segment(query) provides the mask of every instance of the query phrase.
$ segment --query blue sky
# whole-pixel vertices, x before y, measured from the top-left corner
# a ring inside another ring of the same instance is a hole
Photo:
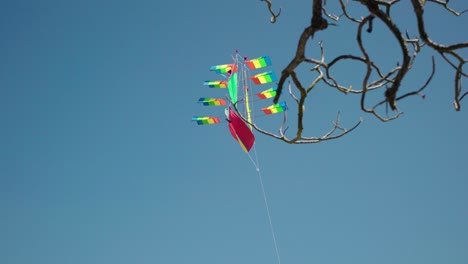
[[[277,263],[257,174],[249,159],[230,136],[226,126],[198,126],[190,122],[191,115],[206,114],[213,110],[200,107],[195,101],[213,92],[202,85],[205,80],[215,78],[208,68],[214,64],[227,63],[236,49],[248,57],[271,55],[274,70],[278,75],[293,56],[299,35],[310,19],[310,1],[275,1],[284,9],[276,24],[271,24],[265,3],[258,1],[168,1],[163,4],[153,1],[61,1],[11,1],[0,4],[0,122],[0,263],[12,264],[95,263]],[[383,123],[359,111],[358,98],[320,87],[312,93],[307,104],[306,133],[317,137],[328,129],[337,112],[342,111],[342,125],[350,127],[362,116],[365,122],[353,133],[337,140],[311,145],[290,145],[257,134],[256,149],[267,194],[282,263],[444,263],[459,264],[468,262],[467,160],[468,128],[466,109],[455,113],[452,104],[453,71],[437,56],[437,75],[425,91],[426,99],[411,98],[398,104],[405,113],[396,121]],[[467,40],[460,25],[467,25],[467,16],[457,18],[429,9],[437,6],[427,6],[429,32],[436,42]],[[355,44],[344,40],[354,39],[353,26],[341,22],[339,26],[319,34],[309,43],[310,55],[317,54],[317,42],[322,39],[332,58],[333,50],[357,52]],[[377,44],[370,52],[380,61],[392,61],[387,67],[393,66],[399,55],[394,43],[386,42],[383,25],[376,23],[374,33],[365,37],[366,43]],[[421,86],[429,74],[430,52],[424,52],[404,84],[405,89]],[[335,74],[357,87],[363,72],[351,65],[343,65]],[[416,30],[407,5],[398,8],[404,23],[411,23],[410,30]],[[467,9],[460,2],[451,3],[457,10]],[[276,118],[265,124],[274,128]]]

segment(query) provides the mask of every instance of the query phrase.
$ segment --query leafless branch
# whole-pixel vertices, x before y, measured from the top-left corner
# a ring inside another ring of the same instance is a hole
[[[259,0],[265,2],[266,2],[270,13],[271,13],[272,16],[270,20],[271,23],[275,23],[277,19],[280,16],[282,9],[280,6],[278,13],[275,14],[272,9],[272,4],[270,0]]]
[[[340,117],[339,112],[331,130],[320,137],[304,137],[304,110],[309,93],[316,87],[324,86],[332,88],[344,94],[359,94],[361,110],[372,115],[384,122],[396,119],[403,113],[397,106],[397,102],[412,96],[426,97],[422,92],[429,86],[436,72],[436,66],[435,57],[431,59],[432,69],[427,79],[418,89],[400,94],[405,88],[401,85],[413,67],[422,49],[431,49],[443,59],[454,71],[454,104],[455,110],[459,111],[461,107],[461,101],[467,96],[468,91],[463,91],[462,81],[468,74],[463,68],[467,61],[462,54],[468,47],[468,42],[463,42],[448,44],[440,44],[431,39],[425,28],[424,9],[426,2],[430,2],[443,8],[455,16],[462,16],[468,9],[459,12],[448,6],[449,0],[410,0],[418,31],[410,33],[406,30],[402,31],[394,21],[397,16],[392,14],[392,10],[395,5],[409,2],[397,0],[339,0],[339,10],[334,12],[325,8],[327,0],[312,0],[312,9],[311,24],[305,28],[299,38],[295,54],[287,66],[282,70],[277,89],[277,93],[273,101],[277,103],[282,95],[283,86],[288,79],[288,93],[296,104],[297,118],[296,132],[293,137],[287,138],[286,131],[289,127],[283,129],[287,119],[286,114],[277,135],[263,130],[252,123],[251,125],[262,133],[289,143],[315,143],[340,137],[352,131],[361,123],[362,119],[350,129],[344,129],[339,125]],[[342,19],[357,25],[355,40],[359,48],[360,55],[350,53],[340,54],[327,61],[325,57],[326,49],[322,41],[319,42],[320,58],[306,57],[305,53],[308,48],[308,41],[314,38],[317,32],[326,30],[330,24],[326,19],[331,19],[338,22]],[[390,34],[387,41],[395,41],[399,48],[401,56],[389,70],[383,71],[384,67],[378,64],[368,51],[364,40],[363,29],[370,34],[379,29],[373,25],[377,22],[381,23],[389,30]],[[362,81],[360,85],[347,85],[333,74],[335,66],[343,62],[349,62],[364,65]],[[298,74],[297,70],[303,63],[312,65],[310,71],[317,75],[308,86],[304,86]],[[363,16],[358,16],[350,13],[349,6],[357,2],[364,6],[368,13]],[[369,107],[369,101],[374,98],[367,95],[377,90],[382,91],[383,98]],[[390,117],[387,109],[383,115],[380,109],[384,105],[394,111]]]
[[[460,12],[458,12],[453,9],[449,7],[448,6],[449,0],[445,1],[435,0],[429,0],[427,1],[432,2],[441,5],[451,13],[457,16],[459,16],[468,11],[468,9],[466,9]]]

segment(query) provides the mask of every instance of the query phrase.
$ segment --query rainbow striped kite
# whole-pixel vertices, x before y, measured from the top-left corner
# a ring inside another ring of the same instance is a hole
[[[256,94],[258,98],[262,100],[274,97],[276,94],[277,88],[276,86],[271,88],[270,88],[261,92]]]
[[[209,80],[204,82],[204,85],[209,87],[212,88],[227,88],[228,86],[228,85],[227,81],[211,81]]]
[[[218,117],[206,116],[194,116],[193,118],[192,116],[192,121],[196,121],[198,125],[205,125],[216,124],[220,123],[220,121]]]
[[[272,71],[269,71],[255,75],[249,78],[256,84],[256,85],[269,83],[277,81],[277,79],[275,73]]]
[[[261,57],[247,61],[246,62],[246,63],[251,70],[256,69],[267,67],[272,65],[272,63],[269,56],[263,56]]]
[[[272,63],[269,56],[264,56],[249,60],[245,57],[239,55],[236,50],[236,55],[232,57],[234,62],[211,66],[210,71],[223,76],[218,80],[206,80],[203,85],[213,88],[227,88],[227,99],[208,97],[203,97],[199,98],[198,103],[206,106],[225,106],[225,112],[226,118],[215,116],[193,116],[192,120],[199,125],[209,125],[222,123],[226,123],[231,134],[245,152],[249,152],[255,143],[255,137],[253,133],[254,125],[254,118],[251,106],[252,100],[248,99],[255,88],[253,84],[257,85],[273,83],[277,81],[277,77],[273,71],[264,70],[265,68],[272,65]],[[270,115],[286,111],[288,108],[285,101],[280,103],[261,108],[260,115]],[[260,100],[272,98],[277,94],[277,86],[269,84],[271,88],[261,91],[255,91],[254,93]],[[257,74],[259,72],[251,73],[259,69],[264,72]]]
[[[260,109],[267,115],[274,114],[285,111],[288,109],[285,101],[279,103]]]
[[[206,106],[222,106],[226,105],[226,101],[222,99],[218,98],[201,98],[197,101],[200,103]]]

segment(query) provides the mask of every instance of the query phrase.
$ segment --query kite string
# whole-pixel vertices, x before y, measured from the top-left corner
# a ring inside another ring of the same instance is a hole
[[[248,155],[249,157],[256,169],[257,174],[259,178],[260,184],[261,189],[265,207],[266,208],[269,224],[270,230],[272,237],[276,255],[277,260],[278,264],[281,264],[281,261],[278,246],[274,229],[271,214],[267,197],[266,192],[264,186],[263,179],[260,168],[256,149],[255,144],[253,147],[254,149],[255,161],[254,161],[249,152]]]

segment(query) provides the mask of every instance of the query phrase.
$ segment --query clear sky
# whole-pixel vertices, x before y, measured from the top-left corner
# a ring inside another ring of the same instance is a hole
[[[248,157],[231,137],[225,125],[198,126],[190,121],[193,115],[214,113],[196,103],[199,97],[212,96],[214,91],[202,86],[204,81],[216,77],[208,67],[228,62],[236,49],[248,57],[269,55],[273,62],[273,69],[278,75],[292,58],[300,34],[310,20],[311,1],[275,1],[283,10],[276,24],[271,24],[265,3],[258,1],[174,1],[124,0],[38,1],[2,1],[0,11],[0,264],[158,263],[163,264],[236,264],[240,263],[273,264],[277,261],[257,174]],[[350,127],[362,116],[365,121],[354,133],[337,140],[313,145],[289,145],[258,134],[256,148],[267,194],[282,264],[320,263],[403,264],[468,264],[468,136],[467,100],[460,113],[453,110],[453,71],[436,55],[438,71],[423,100],[415,97],[398,103],[405,114],[395,122],[383,123],[359,110],[357,97],[342,95],[323,86],[311,95],[307,104],[306,134],[319,137],[328,128],[338,110],[342,111],[342,125]],[[467,17],[456,18],[427,9],[430,33],[436,42],[466,40]],[[352,41],[355,31],[343,21],[340,25],[318,35],[309,42],[310,54],[317,54],[317,42],[323,40],[332,57],[332,49],[357,51]],[[384,25],[376,23],[373,34],[366,34],[365,42],[383,45],[373,51],[377,60],[395,62],[400,57],[394,43],[386,42]],[[423,84],[430,71],[430,53],[424,53],[402,88],[409,90]],[[357,88],[363,70],[344,64],[336,74]],[[415,26],[409,7],[402,4],[398,14],[414,34]],[[453,0],[453,7],[460,11],[468,6]],[[362,9],[353,9],[359,17]]]

